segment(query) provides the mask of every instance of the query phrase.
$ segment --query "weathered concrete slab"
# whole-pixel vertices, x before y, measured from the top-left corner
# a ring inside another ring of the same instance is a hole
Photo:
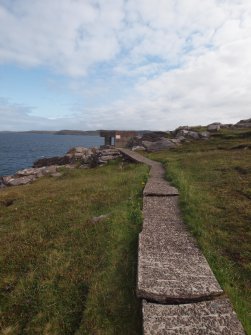
[[[144,197],[143,204],[143,229],[139,237],[138,268],[138,283],[137,292],[139,297],[150,300],[162,303],[172,302],[197,301],[220,295],[223,292],[202,253],[198,247],[194,239],[188,231],[182,220],[178,204],[178,197],[168,197],[152,196],[150,197]]]
[[[155,162],[155,164],[151,166],[150,177],[160,178],[164,178],[165,175],[165,171],[161,163]]]
[[[143,321],[144,335],[178,335],[176,334],[185,335],[244,335],[245,333],[241,324],[237,318],[228,299],[218,299],[217,300],[183,305],[160,305],[151,303],[143,302]]]
[[[150,166],[157,164],[153,161],[135,152],[128,149],[120,148],[119,149],[119,150],[122,154],[135,161],[143,163],[149,166]]]
[[[146,218],[154,220],[156,222],[151,223],[151,224],[153,228],[158,230],[159,221],[161,218],[164,223],[169,222],[183,221],[182,220],[181,213],[179,207],[179,197],[175,196],[175,197],[156,196],[152,196],[150,197],[144,197],[143,202],[143,217]]]
[[[181,224],[175,223],[177,230],[173,229],[165,233],[157,231],[156,235],[153,230],[147,232],[143,230],[139,237],[138,266],[138,278],[137,293],[138,297],[161,303],[173,303],[199,301],[223,294],[223,292],[203,255],[196,245],[192,237],[188,235],[186,231],[182,231]]]
[[[155,196],[153,195],[160,196],[169,196],[178,195],[179,193],[177,189],[169,184],[168,182],[161,178],[158,178],[152,177],[150,178],[149,178],[147,183],[144,189],[143,194],[145,196]]]

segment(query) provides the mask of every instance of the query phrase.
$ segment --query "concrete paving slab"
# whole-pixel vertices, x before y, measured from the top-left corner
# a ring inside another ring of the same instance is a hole
[[[178,227],[175,233],[175,229],[171,229],[169,233],[160,232],[157,228],[154,230],[145,230],[144,228],[139,237],[138,266],[138,272],[137,293],[138,297],[161,303],[173,303],[199,301],[220,295],[223,292],[209,266],[205,258],[197,246],[193,238],[187,234],[186,230],[182,230],[182,224],[177,222],[173,225]]]
[[[156,164],[155,162],[139,154],[128,149],[123,148],[119,148],[119,150],[122,154],[131,159],[135,161],[143,163],[149,166],[152,166]]]
[[[182,305],[161,305],[150,303],[143,301],[143,321],[144,335],[226,335],[245,335],[243,328],[236,315],[228,299],[216,299],[218,300]]]
[[[178,196],[172,197],[162,196],[164,197],[158,196],[153,196],[149,197],[144,197],[143,200],[143,216],[144,218],[148,218],[154,220],[165,219],[165,221],[173,222],[178,221],[182,221],[181,213],[179,207],[179,198]],[[154,227],[154,222],[153,225]]]
[[[165,171],[161,163],[155,162],[156,164],[151,166],[150,177],[164,178],[165,174]]]
[[[145,196],[171,196],[178,195],[179,193],[177,189],[169,184],[169,183],[162,178],[150,177],[152,178],[149,178],[147,183],[144,189],[143,194]]]

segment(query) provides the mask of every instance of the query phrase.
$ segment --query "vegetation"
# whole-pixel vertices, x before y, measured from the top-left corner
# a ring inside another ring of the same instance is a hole
[[[1,235],[0,270],[0,297],[1,312],[0,316],[1,334],[9,335],[24,334],[65,335],[102,334],[141,334],[141,311],[140,304],[135,295],[137,247],[138,234],[141,228],[141,195],[147,175],[147,167],[140,165],[122,165],[117,162],[101,168],[86,170],[63,170],[63,176],[43,178],[30,185],[5,189],[0,192],[0,229]],[[109,214],[99,220],[92,219],[103,214]]]
[[[222,287],[231,300],[238,315],[244,326],[247,333],[251,335],[251,228],[250,224],[251,214],[251,133],[250,129],[223,129],[209,140],[187,143],[171,151],[155,153],[148,155],[150,158],[162,161],[166,168],[167,178],[180,190],[181,206],[185,221],[196,238]]]

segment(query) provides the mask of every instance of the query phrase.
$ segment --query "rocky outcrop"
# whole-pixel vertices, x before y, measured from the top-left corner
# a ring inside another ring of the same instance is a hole
[[[134,151],[144,151],[142,150],[151,151],[167,150],[173,148],[179,145],[183,142],[188,142],[202,139],[206,140],[210,138],[210,131],[197,131],[193,128],[188,126],[182,126],[171,132],[153,132],[145,133],[142,137],[138,136],[131,139],[128,143],[128,147]]]
[[[34,163],[32,168],[28,168],[18,171],[13,175],[0,177],[0,189],[9,186],[16,186],[29,184],[38,178],[49,175],[53,177],[59,177],[63,174],[58,170],[63,167],[68,168],[91,168],[102,165],[106,164],[111,160],[118,159],[116,158],[121,157],[121,152],[114,148],[110,148],[100,149],[94,148],[76,147],[69,150],[65,155],[61,157],[57,157],[43,158],[38,160]]]
[[[34,162],[33,167],[36,168],[48,166],[55,165],[63,165],[70,164],[71,162],[70,158],[68,156],[65,156],[61,157],[54,157],[38,159],[38,160]]]
[[[239,122],[235,124],[235,127],[240,128],[251,128],[251,117],[250,119],[242,120],[239,121]]]
[[[57,171],[61,166],[52,165],[47,167],[48,166],[37,168],[29,168],[17,171],[16,174],[8,176],[3,176],[1,179],[0,183],[2,187],[11,186],[15,186],[24,185],[28,184],[41,177],[50,175],[56,177],[62,176],[61,175],[61,173]]]
[[[154,142],[148,141],[142,141],[143,146],[145,147],[147,151],[159,151],[168,149],[176,147],[176,144],[172,141],[166,138],[162,138],[159,140]]]

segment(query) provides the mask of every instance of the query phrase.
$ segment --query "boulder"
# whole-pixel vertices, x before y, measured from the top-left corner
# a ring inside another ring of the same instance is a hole
[[[175,145],[171,140],[165,138],[161,138],[160,140],[153,142],[147,141],[143,141],[142,143],[144,147],[145,147],[147,151],[156,151],[165,150],[176,147],[176,143]]]
[[[203,139],[209,139],[210,135],[211,134],[207,131],[204,131],[199,133],[199,137]]]
[[[242,120],[240,120],[237,124],[236,122],[235,127],[242,128],[251,128],[251,117],[250,119]]]
[[[221,127],[221,123],[220,123],[214,122],[216,123],[213,123],[207,126],[207,130],[210,132],[215,132],[219,131]]]
[[[198,133],[197,132],[184,129],[179,130],[176,134],[176,138],[184,137],[185,138],[192,139],[196,140],[200,138]]]
[[[32,175],[28,176],[20,177],[13,176],[9,176],[3,177],[3,181],[5,185],[10,186],[16,186],[28,184],[35,180],[36,178],[36,176]]]

